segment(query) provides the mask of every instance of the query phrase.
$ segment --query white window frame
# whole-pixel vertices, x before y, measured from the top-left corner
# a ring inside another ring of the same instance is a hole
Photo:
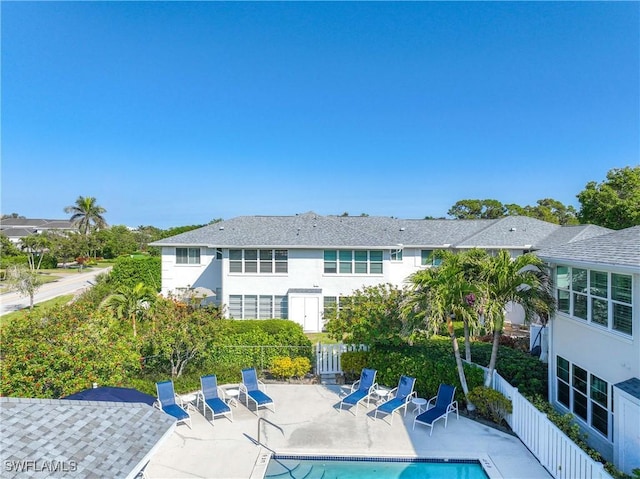
[[[329,275],[340,275],[344,276],[351,275],[382,275],[384,272],[384,255],[382,250],[363,250],[325,249],[323,252],[323,273]],[[380,257],[380,261],[372,259],[373,254]],[[380,268],[380,272],[372,272],[372,269]]]
[[[176,265],[181,265],[185,266],[194,265],[201,265],[201,247],[175,247],[175,257]],[[178,254],[178,250],[186,250],[186,262],[180,261],[180,259],[185,257]]]
[[[634,334],[633,327],[633,296],[634,280],[633,275],[586,268],[581,268],[564,265],[557,265],[555,271],[556,298],[559,304],[558,313],[567,315],[575,320],[595,327],[604,329],[612,333],[632,338]],[[630,279],[630,303],[617,299],[613,299],[613,276],[620,276]],[[616,305],[631,308],[631,332],[614,328],[614,309]],[[594,304],[603,302],[607,303],[607,312],[606,325],[594,320]],[[606,275],[607,283],[606,297],[595,289],[594,274]],[[562,267],[567,269],[567,280],[559,282],[559,271]],[[578,285],[578,274],[582,275],[584,273],[586,281]],[[578,307],[586,302],[586,309]],[[561,307],[563,303],[566,304],[568,298],[568,307]]]
[[[268,275],[283,275],[288,274],[288,259],[289,251],[285,249],[252,249],[229,249],[229,274]]]
[[[586,426],[596,434],[610,441],[613,441],[613,385],[592,373],[588,370],[558,355],[556,358],[554,375],[556,380],[555,391],[555,397],[556,403],[572,413],[576,419]],[[594,412],[598,408],[606,410],[607,418],[607,434],[593,426]],[[607,402],[606,406],[604,405],[594,397],[594,384],[597,380],[606,383],[606,398]],[[584,418],[577,413],[574,408],[576,395],[586,398],[586,418]],[[586,372],[586,392],[582,391],[576,385],[578,380],[574,375],[576,367]],[[568,381],[562,378],[558,375],[559,359],[566,361],[568,368]],[[568,390],[568,399],[569,405],[562,403],[559,398],[560,384],[564,385]]]

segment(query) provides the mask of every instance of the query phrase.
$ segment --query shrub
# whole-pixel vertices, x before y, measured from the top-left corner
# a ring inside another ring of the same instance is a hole
[[[369,353],[366,351],[351,351],[342,353],[340,357],[341,367],[347,382],[352,382],[358,379],[360,376],[362,369],[369,367]]]
[[[306,357],[295,357],[293,361],[294,376],[301,378],[305,376],[311,369],[311,361]]]
[[[286,356],[282,357],[275,357],[272,361],[272,365],[270,370],[273,375],[282,379],[289,379],[293,377],[301,378],[311,369],[311,364],[308,358],[304,357],[297,357],[293,358]]]
[[[161,285],[161,260],[159,257],[143,256],[137,257],[121,256],[116,261],[110,274],[111,281],[114,285],[114,289],[123,286],[131,289],[141,282],[157,291],[160,291]]]
[[[445,338],[436,338],[422,341],[420,345],[396,347],[372,348],[369,353],[368,360],[368,366],[377,370],[377,383],[389,387],[396,387],[400,375],[408,375],[416,378],[415,390],[420,397],[429,398],[436,396],[439,385],[443,383],[456,386],[456,399],[460,404],[464,403],[464,394],[462,390],[450,340]],[[464,364],[464,368],[467,382],[470,389],[483,383],[483,370],[472,365]]]
[[[482,386],[478,386],[469,392],[469,399],[476,407],[479,414],[484,417],[498,424],[502,424],[506,416],[512,412],[512,402],[501,393],[493,389]]]
[[[271,368],[270,370],[273,375],[282,379],[291,378],[294,374],[294,367],[292,359],[287,356],[285,357],[277,357],[273,358]]]

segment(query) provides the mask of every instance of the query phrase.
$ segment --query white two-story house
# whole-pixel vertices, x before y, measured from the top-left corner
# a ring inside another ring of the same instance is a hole
[[[583,431],[588,432],[588,443],[620,469],[631,475],[632,469],[640,467],[640,227],[638,226],[538,251],[538,255],[553,267],[558,310],[549,323],[549,400],[559,410],[572,413]]]
[[[527,217],[509,217],[493,220],[410,220],[381,217],[323,216],[311,212],[292,216],[244,216],[213,224],[152,243],[162,249],[162,294],[175,294],[188,289],[205,288],[214,292],[215,301],[226,306],[227,315],[236,319],[255,318],[288,318],[301,324],[306,331],[322,331],[324,308],[336,306],[340,296],[349,295],[356,289],[386,283],[401,287],[412,273],[432,264],[432,251],[443,249],[455,251],[477,247],[493,251],[506,248],[514,256],[540,247],[556,245],[610,231],[596,226],[563,227]]]

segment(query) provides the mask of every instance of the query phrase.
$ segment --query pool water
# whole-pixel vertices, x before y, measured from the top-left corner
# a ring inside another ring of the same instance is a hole
[[[488,477],[478,461],[464,460],[442,460],[407,458],[356,458],[328,456],[320,457],[302,457],[276,455],[271,458],[266,471],[265,478],[296,479],[397,479],[436,479],[449,478],[472,479],[487,479]]]

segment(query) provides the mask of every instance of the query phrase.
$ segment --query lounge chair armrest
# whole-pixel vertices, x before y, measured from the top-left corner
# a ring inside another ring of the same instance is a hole
[[[450,412],[451,412],[458,409],[458,405],[456,400],[455,400],[451,402],[447,408],[447,411]],[[455,404],[455,408],[454,406]]]
[[[247,394],[248,392],[247,388],[246,387],[243,383],[240,383],[239,386],[239,392]]]
[[[395,398],[397,393],[398,388],[396,387],[389,391],[387,398]]]
[[[371,387],[370,387],[368,391],[369,393],[376,392],[379,388],[379,387],[378,383],[373,383]]]
[[[413,399],[418,397],[418,395],[416,391],[412,391],[406,398],[406,402],[410,402]]]
[[[264,382],[260,380],[257,381],[258,387],[258,388],[264,390],[262,391],[266,392],[266,386]]]
[[[437,396],[433,396],[435,397],[430,398],[425,406],[427,410],[428,408],[429,410],[430,404],[433,402],[431,401],[435,401],[437,400]]]
[[[357,390],[359,388],[360,380],[356,380],[351,386],[351,392],[353,392]]]

